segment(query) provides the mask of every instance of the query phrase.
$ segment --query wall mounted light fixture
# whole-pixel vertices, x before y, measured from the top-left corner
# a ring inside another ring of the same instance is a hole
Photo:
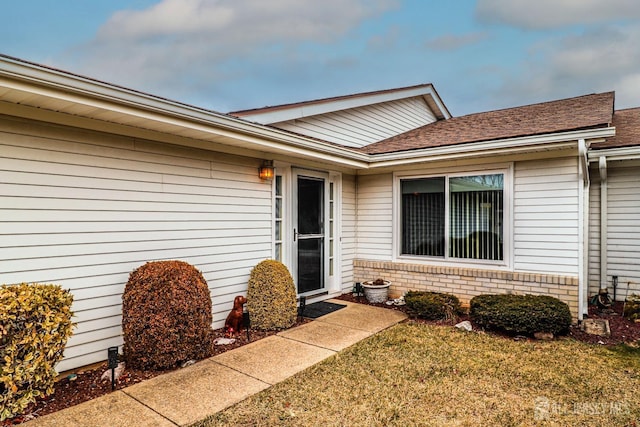
[[[259,169],[259,178],[262,180],[271,180],[273,179],[275,174],[275,170],[273,165],[273,161],[267,160],[265,160]]]

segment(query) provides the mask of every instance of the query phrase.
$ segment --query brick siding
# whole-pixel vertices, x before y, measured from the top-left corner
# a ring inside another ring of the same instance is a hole
[[[356,259],[354,263],[354,281],[359,282],[374,280],[380,278],[391,281],[390,296],[394,298],[399,296],[410,290],[419,290],[451,293],[457,296],[464,305],[468,305],[471,298],[481,294],[498,294],[502,293],[548,295],[555,297],[568,304],[574,319],[578,318],[578,277],[564,275],[512,272],[482,269],[402,263]]]

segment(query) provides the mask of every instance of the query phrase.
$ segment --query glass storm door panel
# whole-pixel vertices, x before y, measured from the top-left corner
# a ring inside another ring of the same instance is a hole
[[[296,279],[298,294],[302,295],[317,293],[325,288],[326,261],[325,256],[326,238],[325,234],[326,200],[326,179],[320,174],[312,172],[301,171],[296,173],[294,184],[295,188],[296,202],[294,206],[295,216],[293,238],[295,269],[294,278]]]

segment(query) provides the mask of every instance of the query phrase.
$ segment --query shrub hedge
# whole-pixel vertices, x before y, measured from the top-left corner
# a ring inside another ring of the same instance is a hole
[[[254,267],[250,276],[247,293],[247,309],[250,315],[252,327],[263,330],[273,330],[289,328],[297,321],[297,310],[296,291],[293,279],[287,268],[280,262],[273,260],[264,260]]]
[[[210,292],[203,276],[194,266],[182,261],[157,261],[145,264],[131,273],[123,295],[123,318],[122,322],[124,343],[123,351],[126,364],[132,368],[158,370],[174,367],[183,362],[193,359],[198,360],[210,355],[212,341],[212,308]]]
[[[636,294],[632,294],[627,297],[625,303],[623,312],[623,316],[628,319],[634,321],[640,321],[640,295]]]
[[[532,334],[536,332],[549,332],[555,335],[566,332],[571,324],[572,318],[568,305],[554,297],[542,295],[524,295],[504,294],[494,295],[479,295],[470,300],[470,314],[473,321],[479,325],[488,328],[518,334]]]
[[[459,299],[454,295],[444,293],[423,291],[410,291],[405,294],[404,298],[409,315],[413,317],[419,317],[431,320],[452,319],[462,313],[461,306]]]
[[[63,352],[74,325],[70,319],[73,315],[71,308],[73,297],[70,292],[57,285],[33,284],[24,283],[19,285],[0,285],[0,362],[0,421],[13,417],[22,413],[30,403],[35,401],[36,397],[53,394],[53,387],[56,376],[55,365],[63,358]]]

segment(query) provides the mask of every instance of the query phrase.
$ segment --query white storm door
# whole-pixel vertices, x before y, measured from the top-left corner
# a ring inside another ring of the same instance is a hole
[[[299,295],[314,295],[325,291],[328,278],[328,267],[329,263],[328,250],[329,241],[328,230],[328,198],[328,174],[316,171],[293,169],[293,246],[293,273]]]

